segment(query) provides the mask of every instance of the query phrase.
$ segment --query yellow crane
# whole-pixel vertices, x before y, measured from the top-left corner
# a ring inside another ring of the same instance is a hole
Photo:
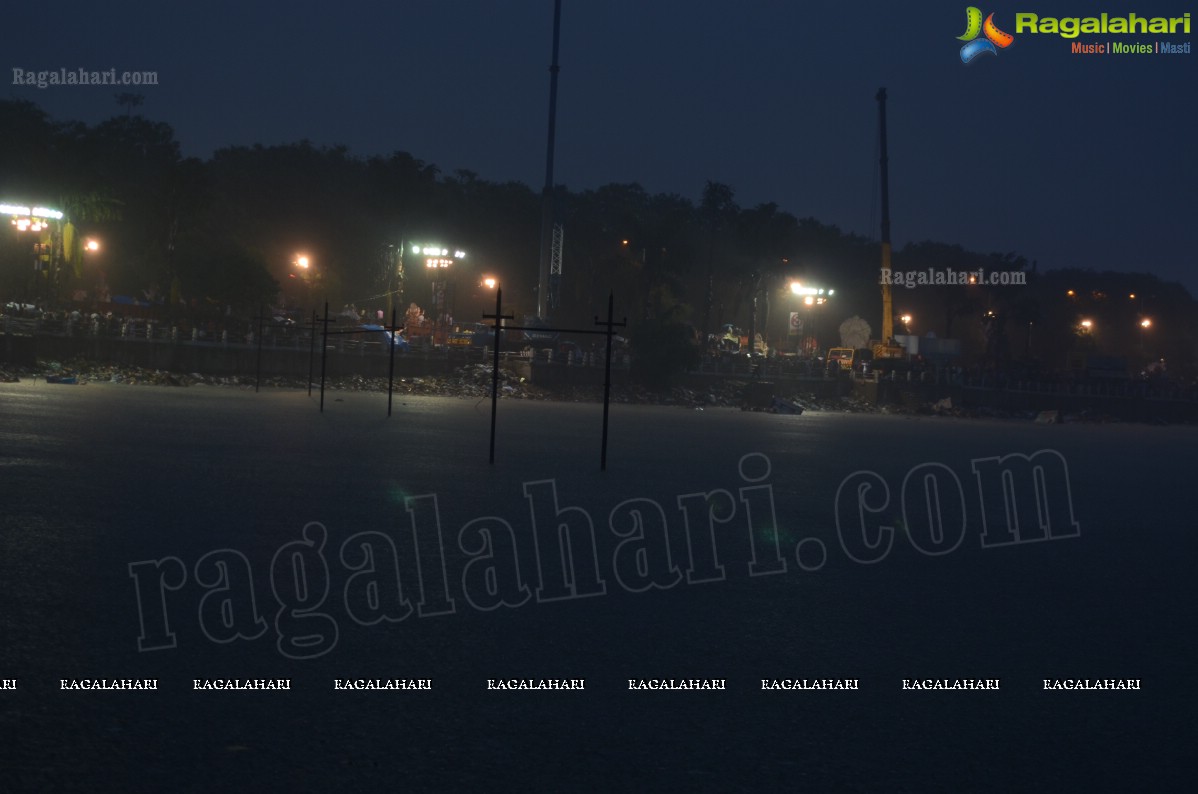
[[[881,285],[883,308],[881,340],[875,340],[870,343],[875,359],[902,359],[905,355],[905,349],[895,341],[893,330],[893,302],[889,275],[891,271],[891,252],[888,184],[888,168],[886,114],[886,88],[879,88],[876,98],[879,104],[880,146],[881,231],[881,241],[882,257],[880,281]]]

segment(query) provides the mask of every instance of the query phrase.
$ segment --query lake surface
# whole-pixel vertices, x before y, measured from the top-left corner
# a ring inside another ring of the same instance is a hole
[[[328,392],[323,414],[305,392],[24,383],[0,385],[0,679],[17,683],[0,694],[0,791],[91,789],[101,780],[131,791],[392,788],[416,790],[839,791],[1183,790],[1191,780],[1192,727],[1180,704],[1193,698],[1195,659],[1195,508],[1198,429],[1131,425],[1059,425],[823,413],[792,416],[613,405],[607,471],[600,472],[601,405],[500,400],[495,466],[488,464],[489,401],[399,397],[387,419],[385,394]],[[156,679],[157,690],[79,690],[71,682]],[[288,690],[214,690],[196,682],[289,680]],[[581,689],[488,689],[488,681],[582,681]],[[427,689],[336,689],[335,681],[430,682]],[[1045,681],[1136,682],[1140,689],[1045,689]],[[856,689],[763,689],[763,682],[827,682],[852,682]],[[668,680],[723,685],[723,689],[649,689]],[[998,680],[998,689],[929,688]]]

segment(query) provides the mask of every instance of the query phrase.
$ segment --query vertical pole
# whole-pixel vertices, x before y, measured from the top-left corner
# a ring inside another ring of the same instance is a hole
[[[322,340],[322,359],[321,376],[320,399],[320,412],[323,413],[327,355],[328,305],[327,300],[324,305]]]
[[[396,326],[395,308],[393,307],[391,311],[391,327],[389,339],[390,341],[390,359],[388,389],[388,398],[387,417],[392,416],[392,403],[394,372],[394,358]]]
[[[891,231],[889,205],[887,132],[886,115],[886,88],[879,88],[876,98],[879,104],[880,177],[881,205],[881,238],[882,268],[888,274],[891,268]],[[881,343],[889,348],[893,343],[893,304],[892,293],[888,279],[881,279],[882,284],[883,311],[881,337]]]
[[[308,396],[311,397],[314,362],[314,350],[315,346],[317,315],[313,308],[310,332],[310,349],[309,362],[308,385]]]
[[[552,56],[550,70],[550,86],[546,164],[546,179],[542,194],[541,240],[537,300],[537,317],[543,319],[547,316],[548,302],[551,240],[555,214],[553,166],[554,161],[556,102],[559,69],[558,60],[560,33],[560,22],[561,0],[555,0],[554,9]]]
[[[260,302],[258,321],[257,356],[256,357],[256,371],[255,392],[258,393],[260,384],[262,345],[262,337],[264,314],[265,308]]]
[[[603,411],[602,440],[601,455],[601,471],[606,471],[611,377],[612,338],[614,329],[614,293],[609,292],[608,310],[607,315],[605,372]]]
[[[496,306],[494,323],[495,339],[493,358],[492,387],[492,395],[489,462],[494,465],[495,455],[495,447],[497,412],[498,375],[499,371],[501,337],[500,328],[502,309],[502,288],[497,285],[496,290]]]

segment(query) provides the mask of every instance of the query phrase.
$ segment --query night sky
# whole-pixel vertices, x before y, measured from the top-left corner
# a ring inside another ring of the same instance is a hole
[[[1015,251],[1047,268],[1074,267],[1152,272],[1198,293],[1198,203],[1194,195],[1197,55],[1071,55],[1069,41],[1056,35],[1017,35],[1012,47],[964,65],[959,56],[966,3],[624,0],[563,1],[556,182],[577,191],[612,182],[638,182],[651,192],[677,193],[697,201],[707,180],[728,183],[742,207],[772,200],[787,212],[876,237],[877,87],[889,92],[893,242],[933,239],[981,251]],[[140,113],[173,126],[186,155],[205,157],[223,146],[297,142],[339,145],[361,156],[405,151],[448,172],[465,168],[493,181],[519,180],[539,190],[543,181],[553,0],[406,0],[390,4],[292,2],[268,8],[243,4],[59,3],[20,23],[14,11],[0,33],[9,97],[35,101],[57,119],[94,123],[120,112],[113,94],[128,90],[146,95]],[[1142,16],[1181,16],[1190,6],[1155,0],[1136,4],[1036,2],[981,7],[1003,30],[1015,34],[1015,12],[1054,16],[1137,13]],[[11,85],[12,69],[156,70],[159,85],[146,87],[28,87]],[[1081,36],[1078,41],[1192,41],[1192,35]]]

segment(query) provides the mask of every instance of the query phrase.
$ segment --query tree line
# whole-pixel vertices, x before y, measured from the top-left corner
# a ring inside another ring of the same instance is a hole
[[[101,283],[107,292],[160,302],[167,313],[222,311],[248,316],[263,305],[310,309],[322,301],[376,311],[431,305],[434,281],[443,280],[456,321],[474,322],[494,304],[483,277],[498,279],[509,308],[519,314],[535,310],[542,196],[521,182],[491,182],[466,169],[447,173],[403,150],[386,155],[354,156],[345,147],[310,144],[227,146],[205,160],[184,157],[171,126],[133,114],[136,104],[125,99],[125,113],[93,125],[55,120],[30,101],[0,101],[0,200],[56,206],[84,233],[101,239],[104,248],[65,276],[56,300],[94,299]],[[583,191],[557,187],[555,215],[563,226],[563,273],[552,317],[555,325],[589,326],[614,294],[617,313],[629,317],[632,336],[681,343],[731,324],[760,334],[780,351],[795,352],[800,340],[789,333],[792,312],[823,349],[839,343],[836,330],[848,316],[860,316],[881,333],[878,241],[811,218],[798,218],[770,202],[742,208],[732,186],[710,181],[695,186],[697,195],[651,194],[638,184],[609,184]],[[1194,365],[1197,334],[1193,298],[1181,287],[1144,274],[1041,269],[1016,252],[981,253],[943,242],[923,240],[894,252],[893,268],[905,271],[944,270],[1024,273],[1025,285],[894,287],[894,313],[913,317],[909,327],[896,320],[896,330],[961,339],[973,360],[995,366],[1038,360],[1046,369],[1059,368],[1066,351],[1087,345],[1136,358],[1169,357],[1175,365]],[[36,295],[40,286],[31,274],[28,236],[5,233],[0,241],[0,292],[6,301]],[[467,254],[446,273],[428,273],[413,244],[440,244]],[[834,291],[823,304],[807,305],[788,289],[792,280]],[[1085,336],[1077,325],[1083,313],[1094,318]],[[295,266],[300,252],[312,263],[306,272]]]

